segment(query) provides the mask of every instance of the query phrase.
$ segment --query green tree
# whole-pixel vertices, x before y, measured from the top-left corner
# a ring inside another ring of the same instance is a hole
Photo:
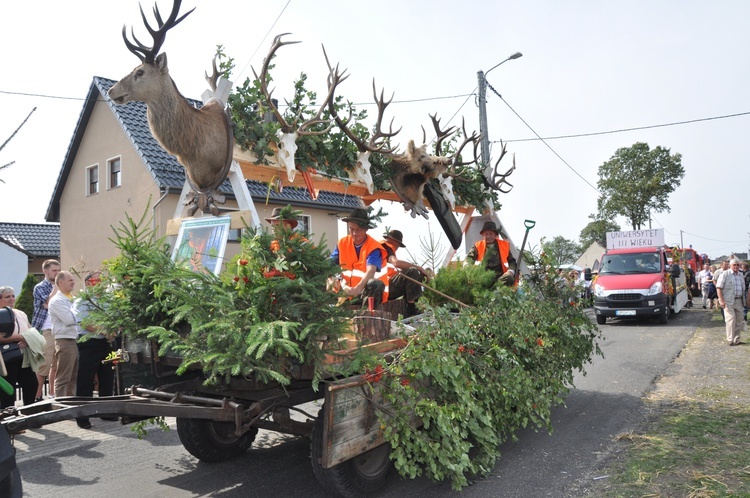
[[[618,149],[610,159],[599,167],[599,180],[597,186],[601,194],[597,202],[600,216],[611,219],[618,214],[627,218],[633,230],[637,230],[648,221],[651,212],[670,212],[668,201],[669,196],[680,184],[685,173],[681,163],[681,153],[670,154],[670,149],[659,146],[651,150],[648,144],[639,142],[630,147]]]
[[[28,274],[24,280],[20,291],[17,296],[16,308],[26,313],[30,321],[33,316],[34,307],[33,300],[33,288],[38,283],[38,279],[32,274]]]
[[[581,248],[576,242],[567,239],[562,236],[557,236],[548,241],[543,237],[541,240],[542,252],[549,258],[553,265],[571,264],[577,259],[581,252]]]
[[[606,247],[606,233],[609,232],[621,230],[621,227],[614,221],[610,219],[604,219],[595,214],[593,214],[588,216],[592,221],[587,224],[582,230],[579,235],[579,242],[582,249],[584,250],[589,247],[592,243],[597,242],[604,247]]]

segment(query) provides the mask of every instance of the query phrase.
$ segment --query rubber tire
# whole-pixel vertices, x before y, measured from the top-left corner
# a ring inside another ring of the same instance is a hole
[[[596,315],[596,318],[597,324],[602,325],[604,325],[606,322],[606,317],[602,315]]]
[[[189,453],[204,462],[221,462],[243,454],[251,447],[259,430],[254,427],[238,437],[234,435],[235,425],[231,423],[210,421],[201,419],[177,418],[176,423],[178,435],[183,446]]]
[[[330,494],[347,498],[375,496],[387,485],[394,471],[394,467],[389,457],[390,453],[390,446],[386,444],[333,467],[329,469],[322,468],[320,462],[323,452],[323,431],[324,423],[323,416],[324,410],[320,410],[312,431],[311,454],[311,460],[314,474],[322,487]]]

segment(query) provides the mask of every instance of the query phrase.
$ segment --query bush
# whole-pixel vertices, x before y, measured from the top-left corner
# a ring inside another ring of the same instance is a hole
[[[24,312],[28,316],[29,320],[32,320],[34,311],[33,288],[38,282],[37,278],[32,274],[28,274],[24,280],[16,301],[16,308]]]
[[[496,277],[494,272],[486,269],[481,265],[472,265],[462,266],[460,262],[440,270],[430,284],[435,289],[467,305],[473,305],[477,303],[481,295],[485,293],[495,285]],[[453,302],[430,289],[425,288],[424,296],[432,306],[440,306],[446,304],[452,305]]]

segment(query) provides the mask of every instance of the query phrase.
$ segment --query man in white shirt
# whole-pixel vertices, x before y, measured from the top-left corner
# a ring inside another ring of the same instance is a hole
[[[49,312],[52,324],[52,334],[55,340],[55,359],[56,365],[55,392],[57,397],[64,396],[75,396],[78,365],[78,349],[77,345],[78,331],[77,320],[72,308],[73,302],[72,293],[76,285],[74,276],[70,272],[60,271],[55,280],[55,285],[58,290],[49,301]]]

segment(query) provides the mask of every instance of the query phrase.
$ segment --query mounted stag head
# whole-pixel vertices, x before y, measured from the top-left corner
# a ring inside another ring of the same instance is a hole
[[[292,123],[286,121],[271,97],[272,91],[268,92],[268,69],[270,62],[278,48],[284,45],[299,43],[298,41],[284,42],[280,38],[291,33],[283,33],[275,37],[271,48],[263,64],[260,76],[252,70],[259,83],[261,91],[266,100],[267,105],[275,116],[280,126],[276,134],[278,150],[277,155],[278,161],[286,170],[289,181],[293,181],[296,175],[295,156],[298,147],[296,141],[299,136],[325,134],[332,128],[333,124],[330,120],[321,119],[321,114],[327,105],[333,94],[333,89],[330,89],[328,95],[314,116],[298,126],[297,124],[304,109],[299,110]],[[316,131],[307,130],[313,125],[324,124],[328,125],[325,129]]]
[[[164,22],[156,5],[153,10],[159,28],[154,29],[147,20],[142,8],[140,10],[143,21],[153,40],[153,46],[149,47],[141,43],[131,28],[132,42],[127,38],[127,27],[123,26],[122,36],[128,49],[141,60],[141,64],[109,89],[108,95],[117,105],[132,101],[146,102],[149,127],[154,137],[165,150],[176,157],[179,163],[184,166],[188,183],[198,194],[191,196],[188,214],[192,215],[198,209],[218,214],[218,209],[213,202],[224,203],[223,196],[211,192],[218,188],[226,177],[232,162],[233,135],[230,118],[225,112],[223,104],[215,100],[207,102],[201,109],[194,108],[179,92],[169,73],[166,54],[159,52],[168,31],[187,17],[194,9],[178,18],[181,0],[174,0],[172,11]]]
[[[427,218],[427,209],[424,204],[423,189],[426,182],[446,172],[453,163],[455,157],[449,156],[431,155],[427,153],[426,135],[423,128],[423,145],[417,148],[413,140],[408,143],[406,152],[391,157],[395,172],[391,175],[391,186],[402,201],[406,210],[411,212],[412,217],[419,215]],[[441,142],[455,131],[455,126],[444,130],[440,129],[439,120],[434,116],[430,116],[437,134],[436,151],[440,151]]]
[[[351,119],[351,109],[349,118],[344,120],[339,117],[336,110],[332,92],[328,105],[329,112],[343,133],[355,143],[359,151],[356,165],[353,171],[349,171],[350,176],[363,183],[371,194],[374,192],[374,184],[371,174],[371,165],[369,159],[371,153],[389,154],[395,151],[396,147],[387,147],[387,140],[400,132],[401,128],[394,133],[392,129],[393,121],[392,118],[388,133],[382,132],[381,125],[385,109],[392,102],[393,94],[389,101],[384,101],[383,91],[378,99],[374,78],[373,80],[373,96],[378,108],[378,115],[375,128],[367,143],[358,137],[348,126]],[[330,63],[324,48],[323,50],[329,70],[328,84],[329,92],[334,91],[338,84],[344,81],[349,76],[344,74],[346,70],[340,73],[338,64],[334,69]]]

